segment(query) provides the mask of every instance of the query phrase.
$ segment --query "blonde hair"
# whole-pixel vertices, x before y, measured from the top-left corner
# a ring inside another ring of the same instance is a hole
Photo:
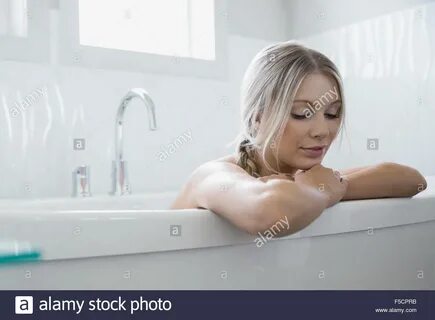
[[[316,72],[331,76],[337,82],[342,104],[340,115],[340,130],[343,125],[344,113],[344,100],[341,76],[335,64],[323,54],[294,41],[287,41],[273,44],[266,47],[257,53],[249,65],[243,79],[241,90],[241,129],[238,135],[231,144],[236,144],[237,163],[251,175],[258,178],[259,174],[256,162],[260,155],[266,167],[272,172],[280,173],[270,166],[265,157],[267,147],[272,147],[279,171],[278,154],[278,148],[280,140],[290,115],[295,95],[301,83],[308,74]]]

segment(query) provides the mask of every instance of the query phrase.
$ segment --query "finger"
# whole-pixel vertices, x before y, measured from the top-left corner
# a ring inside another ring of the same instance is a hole
[[[347,187],[347,186],[349,182],[348,178],[346,176],[342,176],[340,182]]]
[[[292,180],[293,178],[294,177],[290,174],[284,173],[280,173],[276,175],[277,178],[282,179],[288,179]]]
[[[290,180],[294,181],[294,175],[290,174],[285,174],[285,177]]]
[[[282,179],[286,176],[282,176],[278,174],[274,174],[266,176],[258,177],[257,179],[262,181],[265,182],[271,180],[278,179]]]

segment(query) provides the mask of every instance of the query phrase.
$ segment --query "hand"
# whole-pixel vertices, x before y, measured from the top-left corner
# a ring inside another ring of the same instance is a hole
[[[294,181],[293,176],[289,174],[281,173],[277,174],[274,174],[266,176],[260,177],[257,178],[257,179],[262,181],[265,182],[272,180],[281,179],[287,180]]]
[[[341,200],[344,196],[346,192],[348,185],[348,181],[345,177],[341,177],[339,172],[322,166],[319,163],[308,170],[304,171],[300,170],[295,174],[295,183],[302,184],[314,188],[321,192],[325,194],[327,199],[327,207],[331,207]]]

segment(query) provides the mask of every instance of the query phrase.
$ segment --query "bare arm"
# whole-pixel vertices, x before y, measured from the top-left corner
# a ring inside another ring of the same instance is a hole
[[[262,182],[251,176],[244,170],[238,166],[232,163],[216,161],[210,161],[199,166],[190,176],[187,182],[183,187],[178,197],[171,206],[171,209],[186,208],[199,208],[208,209],[231,222],[239,228],[250,233],[256,233],[259,227],[258,223],[266,196],[266,185]]]
[[[188,195],[190,207],[199,207],[208,209],[228,220],[239,228],[255,236],[259,232],[263,232],[272,227],[282,219],[288,220],[289,228],[279,228],[277,236],[284,236],[298,231],[306,226],[319,216],[327,205],[325,196],[316,190],[308,187],[300,186],[290,180],[274,180],[264,182],[249,175],[242,169],[236,165],[222,162],[210,162],[201,166],[193,172],[183,190],[184,195]]]
[[[283,180],[277,180],[267,181],[270,185],[270,202],[269,209],[265,211],[263,216],[265,220],[262,226],[263,231],[272,229],[284,216],[288,220],[290,228],[286,230],[282,230],[275,236],[282,237],[297,232],[305,228],[321,215],[324,210],[328,207],[328,196],[316,189],[293,181],[281,179]]]
[[[365,169],[369,168],[371,166],[362,166],[364,167],[359,167],[347,169],[342,169],[338,171],[343,175],[347,176],[351,174],[362,170]]]
[[[345,170],[340,170],[341,174],[349,180],[347,191],[342,200],[348,200],[397,197],[411,197],[427,188],[427,183],[423,176],[415,169],[404,165],[390,162],[385,162],[380,164]]]

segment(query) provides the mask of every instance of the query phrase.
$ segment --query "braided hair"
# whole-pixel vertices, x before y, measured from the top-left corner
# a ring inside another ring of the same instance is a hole
[[[256,156],[255,155],[255,150],[251,147],[253,146],[248,145],[249,141],[249,139],[245,139],[240,142],[238,149],[237,158],[237,164],[243,168],[244,170],[248,172],[248,174],[256,178],[260,176],[255,160]]]

